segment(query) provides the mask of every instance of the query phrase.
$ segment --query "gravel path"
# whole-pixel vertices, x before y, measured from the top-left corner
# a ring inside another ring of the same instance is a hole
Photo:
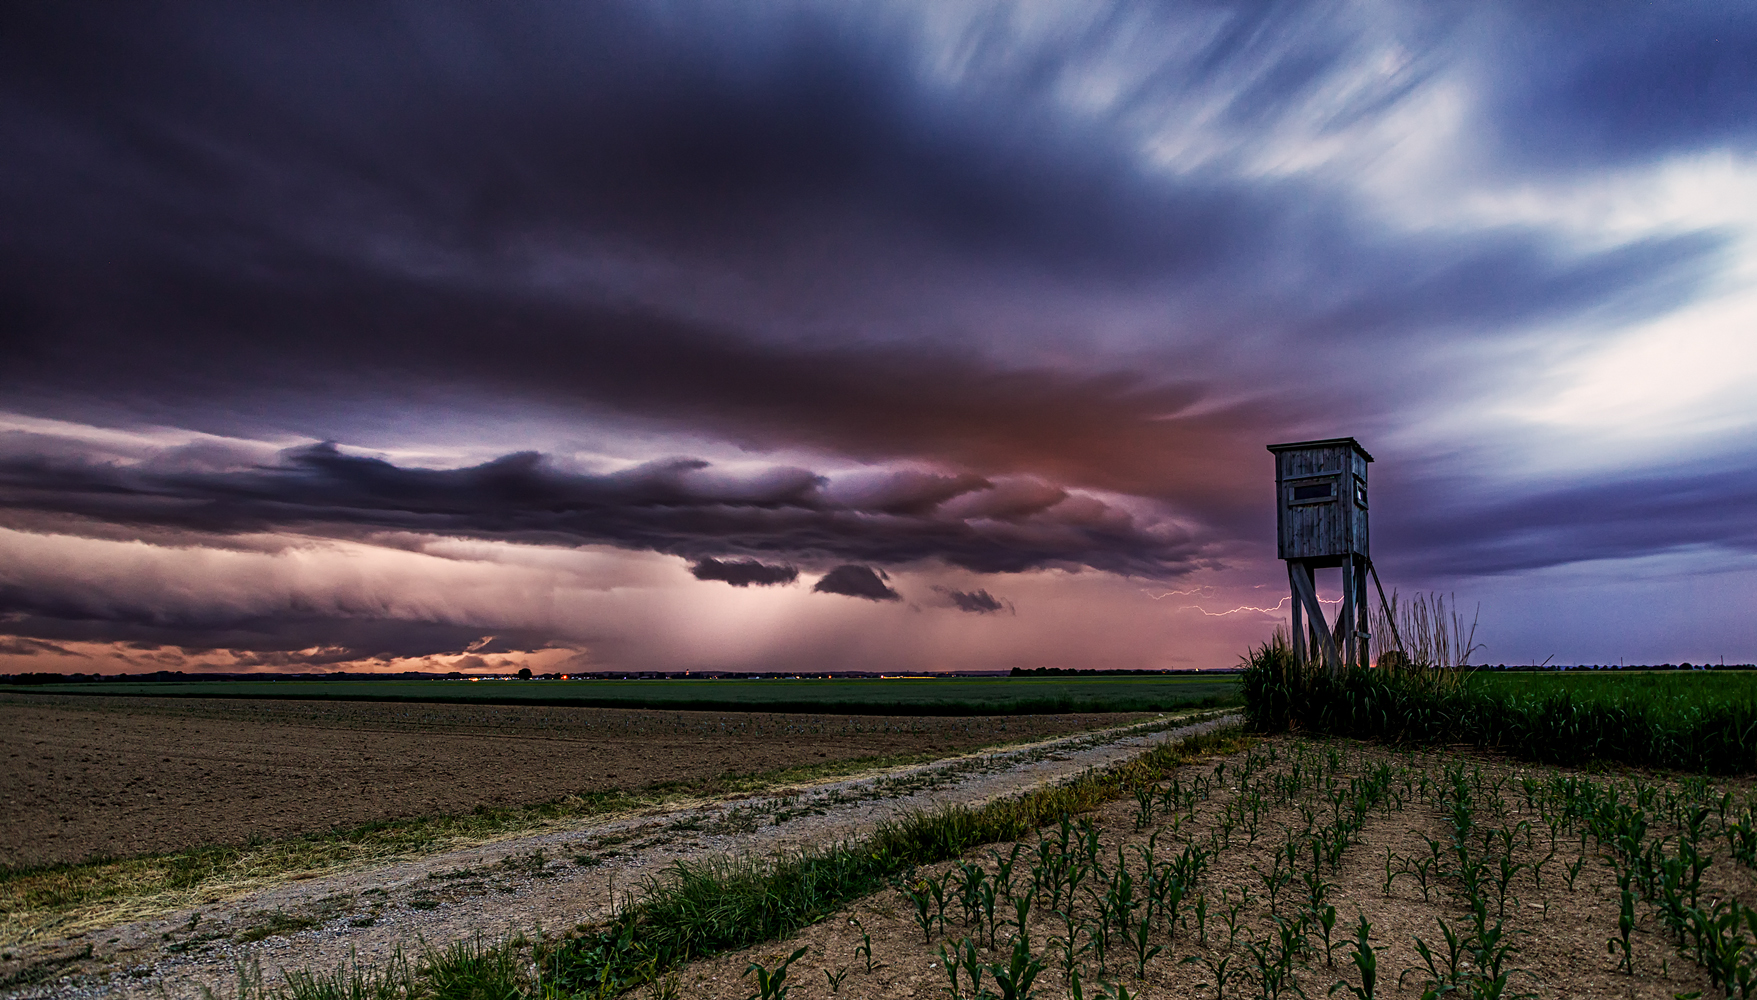
[[[733,855],[774,856],[865,834],[882,821],[911,811],[1011,796],[1132,757],[1152,745],[1239,723],[1238,715],[1187,714],[1158,721],[750,796],[611,818],[357,871],[306,879],[191,910],[33,944],[0,965],[0,975],[56,962],[61,979],[4,991],[4,997],[199,998],[204,987],[234,995],[240,968],[259,968],[265,982],[279,982],[282,969],[329,970],[355,957],[367,966],[455,941],[559,930],[607,916],[611,902],[678,861]]]

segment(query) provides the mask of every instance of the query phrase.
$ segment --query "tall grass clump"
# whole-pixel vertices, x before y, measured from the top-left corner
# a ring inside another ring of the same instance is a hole
[[[1371,642],[1371,661],[1378,664],[1432,671],[1468,670],[1472,655],[1482,646],[1473,640],[1478,620],[1474,617],[1467,625],[1457,609],[1455,598],[1449,608],[1445,597],[1419,594],[1405,601],[1395,588],[1391,593],[1370,616]]]
[[[1757,699],[1748,694],[1714,697],[1705,692],[1694,698],[1595,697],[1579,691],[1534,685],[1520,689],[1486,682],[1464,664],[1472,650],[1470,630],[1459,631],[1456,617],[1442,626],[1437,601],[1427,609],[1428,631],[1421,631],[1419,615],[1403,649],[1382,650],[1374,666],[1331,670],[1317,662],[1297,663],[1286,637],[1280,633],[1246,655],[1242,686],[1247,727],[1259,732],[1300,731],[1416,745],[1471,744],[1547,764],[1606,762],[1700,773],[1732,774],[1757,771]]]
[[[1272,639],[1247,655],[1241,681],[1247,727],[1258,732],[1280,732],[1291,728],[1342,735],[1418,743],[1439,741],[1448,729],[1462,699],[1468,697],[1466,672],[1413,663],[1394,653],[1382,656],[1377,667],[1332,670],[1316,659],[1298,663],[1284,634],[1278,631]]]

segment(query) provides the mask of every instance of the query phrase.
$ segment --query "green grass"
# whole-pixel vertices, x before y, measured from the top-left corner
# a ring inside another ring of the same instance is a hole
[[[1351,669],[1334,674],[1312,665],[1296,665],[1287,647],[1278,641],[1258,648],[1250,657],[1242,688],[1249,725],[1266,732],[1288,729],[1417,745],[1472,744],[1543,763],[1582,764],[1601,762],[1702,773],[1729,774],[1757,772],[1757,676],[1742,672],[1546,673],[1472,673],[1414,668],[1405,670]]]
[[[1694,671],[1667,670],[1653,671],[1572,670],[1564,671],[1506,671],[1478,670],[1468,676],[1471,688],[1504,697],[1542,697],[1563,692],[1578,700],[1612,704],[1643,704],[1662,708],[1668,706],[1680,708],[1726,702],[1757,700],[1757,670]]]
[[[39,694],[508,704],[716,711],[808,712],[873,715],[985,715],[1160,711],[1238,704],[1238,675],[848,679],[734,679],[469,681],[465,680],[232,680],[173,682],[103,682],[0,687],[0,691]]]

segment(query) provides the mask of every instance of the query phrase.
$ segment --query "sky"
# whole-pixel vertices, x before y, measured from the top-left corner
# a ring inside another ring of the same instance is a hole
[[[1286,573],[1275,557],[1272,442],[1354,435],[1372,454],[1373,559],[1388,589],[1444,594],[1476,622],[1477,663],[1757,661],[1757,10],[1738,3],[713,2],[68,4],[19,0],[0,19],[0,672],[437,670],[958,670],[1229,667],[1287,617]]]

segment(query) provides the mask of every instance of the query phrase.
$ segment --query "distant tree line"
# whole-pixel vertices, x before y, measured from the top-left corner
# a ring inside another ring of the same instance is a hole
[[[368,681],[394,679],[461,679],[467,675],[459,672],[439,673],[408,672],[390,673],[350,673],[340,672],[295,674],[156,671],[142,674],[57,673],[37,672],[14,674],[0,674],[0,684],[17,685],[37,685],[106,682],[187,682],[233,680],[347,680]]]
[[[1050,667],[1026,668],[1014,667],[1010,672],[1010,676],[1018,677],[1025,676],[1119,676],[1181,674],[1198,672],[1190,669],[1173,670],[1168,669],[1072,668]],[[1234,671],[1241,668],[1222,668],[1218,670],[1206,670],[1200,672],[1209,673]]]
[[[1503,664],[1478,666],[1474,668],[1501,671],[1545,671],[1625,671],[1720,670],[1757,670],[1757,665],[1747,663],[1719,664],[1682,662],[1678,664],[1630,664],[1626,665],[1610,664],[1605,665],[1591,664],[1562,665],[1550,664],[1507,665]]]

